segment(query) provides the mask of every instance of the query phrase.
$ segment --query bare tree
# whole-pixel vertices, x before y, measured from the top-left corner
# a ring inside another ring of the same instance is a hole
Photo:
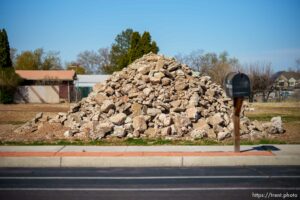
[[[179,53],[174,56],[174,57],[176,60],[177,61],[181,63],[186,63],[185,60],[186,56],[181,53]]]
[[[77,63],[78,63],[85,68],[87,73],[95,73],[99,67],[99,56],[96,51],[92,51],[94,50],[90,51],[87,50],[82,52],[77,55]]]
[[[296,59],[296,64],[295,69],[296,67],[296,72],[300,72],[300,58]]]
[[[180,53],[176,55],[175,54],[175,59],[180,62],[186,64],[190,67],[196,71],[200,71],[202,63],[202,56],[204,51],[202,50],[195,50],[190,53],[191,54],[183,55]]]
[[[98,50],[99,56],[99,66],[97,70],[99,72],[104,73],[108,73],[107,71],[107,67],[108,69],[110,65],[111,67],[111,57],[110,48],[101,48]]]
[[[239,63],[238,59],[234,58],[230,58],[227,52],[225,51],[221,53],[220,52],[219,56],[215,53],[207,53],[201,56],[201,65],[200,72],[211,77],[213,81],[223,86],[223,83],[226,76],[229,72],[234,71],[239,71],[240,68],[241,70],[241,66]]]
[[[270,93],[274,90],[272,77],[273,73],[272,66],[271,68],[271,63],[262,63],[256,62],[258,63],[253,63],[248,65],[245,69],[245,70],[249,75],[251,82],[252,91],[252,95],[251,99],[253,100],[253,97],[255,94],[262,93],[263,101],[266,102],[268,101]]]
[[[226,74],[232,71],[239,71],[241,70],[241,66],[237,58],[230,58],[227,52],[225,51],[223,52],[218,55],[215,53],[205,53],[205,55],[203,50],[196,50],[187,55],[177,54],[175,57],[177,60],[188,65],[195,70],[200,72],[203,75],[207,75],[211,77],[213,81],[221,85],[223,85],[224,77],[225,79]]]
[[[59,54],[59,52],[55,51],[51,51],[47,53],[43,59],[43,61],[41,65],[41,69],[45,70],[56,69],[62,69],[61,60]]]
[[[10,48],[10,57],[13,64],[13,66],[15,66],[17,54],[17,49],[15,48]]]
[[[76,63],[80,64],[82,66],[86,69],[86,73],[97,73],[101,72],[102,73],[106,73],[105,70],[106,67],[110,65],[111,58],[110,49],[108,48],[100,48],[97,52],[92,50],[93,51],[89,51],[87,50],[82,52],[77,55],[77,59]]]

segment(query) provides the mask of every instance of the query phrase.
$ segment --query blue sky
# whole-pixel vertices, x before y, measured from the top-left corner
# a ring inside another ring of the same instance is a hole
[[[285,69],[295,66],[295,60],[300,57],[300,0],[188,0],[63,0],[0,0],[1,13],[0,18],[0,27],[7,30],[11,47],[17,48],[19,52],[25,50],[31,50],[41,47],[48,51],[52,50],[59,51],[63,61],[70,61],[75,60],[78,53],[85,50],[96,50],[102,47],[109,47],[118,33],[129,27],[141,32],[148,30],[160,48],[160,53],[171,57],[179,53],[186,54],[194,50],[201,49],[207,52],[215,52],[228,51],[229,55],[238,58],[242,64],[253,62],[271,62],[275,70]]]

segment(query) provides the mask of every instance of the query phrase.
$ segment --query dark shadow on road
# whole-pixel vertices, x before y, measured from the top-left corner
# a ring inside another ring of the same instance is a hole
[[[254,151],[254,150],[257,151],[280,151],[280,149],[272,145],[262,145],[260,146],[254,147],[250,149],[243,150],[240,152]]]

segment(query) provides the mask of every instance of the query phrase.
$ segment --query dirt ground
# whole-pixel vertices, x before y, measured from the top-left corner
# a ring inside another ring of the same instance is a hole
[[[55,140],[64,139],[62,134],[63,130],[63,126],[54,125],[43,128],[43,133],[38,133],[20,134],[16,135],[13,131],[15,129],[33,118],[38,112],[43,112],[45,116],[55,116],[59,112],[66,112],[70,109],[70,104],[12,104],[6,105],[0,104],[0,141],[2,142],[6,141],[13,142],[11,141],[18,142],[41,141],[51,141]]]
[[[1,111],[0,120],[0,124],[18,124],[23,123],[31,119],[39,112],[44,112],[50,114],[55,114],[59,112],[66,112],[70,109],[70,104],[0,104],[0,113]]]
[[[59,112],[66,112],[70,109],[70,104],[14,104],[6,105],[0,104],[0,142],[37,142],[41,141],[48,142],[58,141],[64,139],[63,132],[66,129],[58,125],[46,126],[37,133],[23,134],[14,135],[13,130],[30,120],[38,113],[43,111],[44,115],[55,116]],[[258,103],[250,104],[254,109],[254,111],[249,111],[244,114],[252,120],[265,121],[270,121],[271,118],[275,116],[282,116],[284,127],[286,130],[285,134],[274,135],[274,139],[288,143],[300,143],[300,102],[285,102],[283,103]]]
[[[280,141],[293,144],[294,143],[300,143],[300,102],[283,102],[279,103],[273,102],[271,103],[256,103],[250,104],[254,109],[255,110],[250,112],[250,111],[245,113],[245,115],[249,117],[251,120],[266,121],[270,121],[271,118],[277,116],[282,116],[283,126],[286,131],[284,134],[274,135],[274,138]]]

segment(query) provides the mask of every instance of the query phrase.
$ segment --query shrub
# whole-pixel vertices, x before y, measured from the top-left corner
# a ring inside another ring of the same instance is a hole
[[[3,68],[1,69],[0,70],[0,103],[12,103],[14,99],[14,95],[18,85],[20,81],[20,77],[15,73],[14,68]]]

